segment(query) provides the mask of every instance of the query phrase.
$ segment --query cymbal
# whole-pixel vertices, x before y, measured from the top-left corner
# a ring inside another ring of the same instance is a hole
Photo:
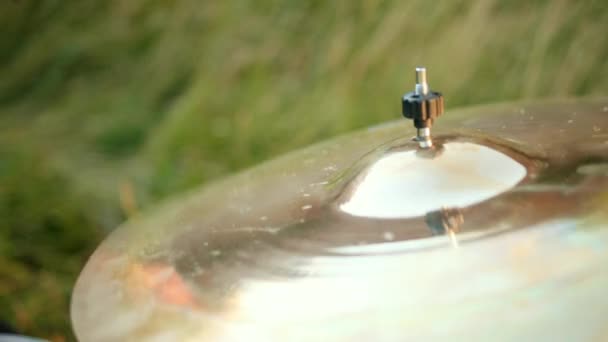
[[[491,340],[608,339],[608,300],[605,294],[608,278],[608,99],[595,99],[476,107],[448,112],[434,128],[434,148],[421,151],[411,139],[416,133],[405,121],[394,122],[352,133],[287,155],[175,199],[118,228],[96,250],[82,272],[73,292],[71,314],[76,336],[83,341],[145,340],[216,341],[252,340],[337,341],[368,340],[395,341],[439,338]]]

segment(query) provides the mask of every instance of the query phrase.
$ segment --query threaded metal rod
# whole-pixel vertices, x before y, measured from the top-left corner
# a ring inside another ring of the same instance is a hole
[[[418,142],[420,147],[423,148],[429,148],[433,146],[432,138],[431,137],[430,128],[426,127],[428,128],[425,128],[417,129],[417,134],[416,139]]]
[[[414,70],[416,70],[416,78],[415,93],[418,95],[427,95],[429,90],[426,73],[426,68],[422,67],[418,67]]]

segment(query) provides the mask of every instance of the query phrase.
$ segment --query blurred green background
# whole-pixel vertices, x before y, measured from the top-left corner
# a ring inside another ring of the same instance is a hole
[[[147,0],[111,1],[57,1],[13,0],[0,3],[0,317],[25,333],[58,341],[73,339],[68,316],[70,290],[81,267],[100,240],[121,221],[167,196],[325,138],[400,116],[400,96],[411,89],[415,65],[427,65],[431,85],[447,94],[447,107],[526,99],[604,95],[608,94],[608,3],[604,1],[514,1],[492,0],[466,1],[388,1],[368,0],[346,1],[169,1]]]

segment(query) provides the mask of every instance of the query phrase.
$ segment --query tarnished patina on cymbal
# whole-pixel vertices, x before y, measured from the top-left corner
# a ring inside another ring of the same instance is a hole
[[[74,289],[71,315],[76,336],[82,341],[166,340],[171,341],[392,341],[437,339],[466,340],[602,340],[608,338],[608,197],[608,99],[598,99],[478,107],[448,112],[434,128],[433,149],[419,150],[413,126],[401,121],[370,128],[301,150],[184,195],[118,228],[103,242],[86,265]],[[430,189],[437,198],[406,182],[413,175],[422,182],[437,181]]]

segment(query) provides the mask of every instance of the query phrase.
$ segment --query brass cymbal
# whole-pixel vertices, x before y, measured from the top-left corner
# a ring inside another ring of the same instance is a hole
[[[412,139],[416,132],[407,122],[393,122],[357,132],[292,153],[180,197],[118,228],[100,245],[83,270],[73,291],[71,316],[76,336],[82,341],[148,340],[209,341],[258,340],[262,341],[359,340],[394,341],[445,338],[460,340],[560,340],[608,339],[608,301],[605,295],[608,279],[608,99],[594,99],[486,106],[449,111],[434,128],[434,148],[422,151]]]

